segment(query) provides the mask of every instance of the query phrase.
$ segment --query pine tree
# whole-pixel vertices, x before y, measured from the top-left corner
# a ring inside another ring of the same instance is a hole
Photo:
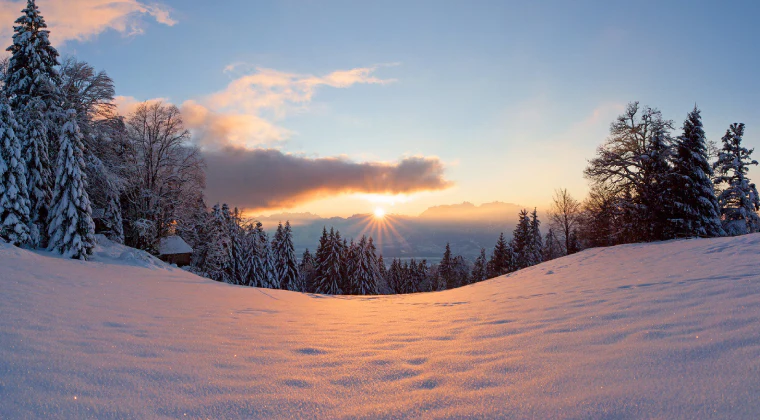
[[[450,243],[447,243],[443,257],[438,267],[439,280],[439,290],[446,289],[446,290],[458,287],[455,270],[454,256],[452,254],[450,247]]]
[[[376,248],[372,238],[361,237],[358,248],[361,254],[360,263],[361,267],[357,294],[362,295],[375,295],[379,293],[378,283],[379,277],[379,273],[378,262],[376,254]]]
[[[281,223],[278,227],[278,233],[276,239],[273,243],[273,250],[276,262],[275,267],[276,275],[280,284],[280,288],[293,291],[303,291],[299,284],[298,264],[292,240],[292,230],[289,221],[286,221],[285,227]]]
[[[540,222],[537,215],[537,211],[534,207],[534,211],[531,213],[530,230],[530,236],[531,238],[528,253],[530,259],[529,264],[531,266],[543,262],[543,243],[540,228]]]
[[[251,228],[248,241],[250,249],[248,267],[248,282],[252,287],[268,288],[272,287],[273,281],[268,261],[269,240],[261,222],[257,222]]]
[[[516,270],[516,259],[512,248],[505,239],[502,232],[493,251],[491,258],[488,262],[486,267],[487,271],[487,278],[492,278],[500,276]]]
[[[526,209],[522,209],[519,213],[518,223],[513,233],[513,237],[511,243],[511,248],[513,249],[515,256],[515,269],[521,269],[531,266],[533,261],[532,256],[532,248],[534,243],[533,238],[533,233],[531,229],[531,220]]]
[[[220,204],[218,203],[213,206],[208,222],[208,237],[212,240],[207,249],[207,254],[205,257],[205,271],[208,276],[215,281],[226,282],[225,271],[225,266],[227,257],[226,248],[229,241],[227,235],[226,222]]]
[[[673,156],[673,169],[671,185],[672,203],[673,211],[671,217],[672,236],[681,237],[697,236],[702,237],[721,236],[725,234],[722,228],[720,220],[720,208],[717,201],[712,180],[713,171],[708,161],[707,145],[699,108],[695,107],[688,115],[683,125],[683,134],[676,139],[676,150]]]
[[[488,279],[488,274],[487,265],[486,252],[485,248],[481,248],[480,253],[475,262],[472,269],[471,278],[473,283],[479,282]]]
[[[337,233],[331,228],[329,236],[323,228],[323,235],[324,241],[320,239],[320,246],[317,251],[317,275],[315,280],[316,286],[316,293],[324,294],[337,295],[341,294],[342,290],[340,286],[342,282],[342,270],[341,266],[342,252],[342,244],[339,233]]]
[[[29,226],[30,220],[30,205],[26,181],[26,168],[21,153],[21,145],[16,134],[18,127],[7,99],[4,95],[0,93],[0,237],[17,246],[21,246],[29,243],[31,239]]]
[[[62,117],[60,109],[60,78],[56,70],[58,63],[58,52],[52,46],[48,38],[49,33],[44,19],[40,14],[34,0],[28,0],[27,7],[23,10],[14,27],[13,44],[6,50],[11,53],[5,80],[5,90],[19,125],[17,136],[21,139],[22,152],[26,165],[27,185],[30,202],[31,239],[34,246],[45,245],[54,180],[50,163],[51,157],[56,157]]]
[[[49,248],[71,258],[86,259],[92,252],[94,245],[94,225],[91,215],[90,201],[86,189],[86,179],[82,149],[82,137],[77,124],[75,111],[71,110],[67,113],[67,121],[64,125],[60,140],[60,145],[56,168],[56,175],[49,221],[49,235],[50,239]]]
[[[362,262],[363,254],[359,244],[358,246],[353,240],[344,248],[343,263],[345,267],[344,276],[345,280],[345,284],[341,286],[342,292],[344,294],[350,295],[359,294],[360,284],[362,280]]]
[[[561,257],[563,254],[562,244],[560,243],[555,234],[553,228],[550,228],[545,237],[544,243],[543,256],[543,261],[549,261]],[[574,242],[572,234],[571,235],[566,243],[570,244]]]
[[[717,174],[716,181],[717,185],[727,184],[718,197],[718,201],[725,232],[730,235],[738,235],[760,231],[760,217],[757,213],[760,208],[760,199],[755,184],[750,183],[746,175],[749,169],[749,165],[758,165],[757,161],[751,159],[751,155],[754,150],[743,147],[741,143],[744,132],[744,123],[737,124],[733,123],[722,139],[723,147],[718,160],[713,166]]]
[[[315,260],[307,247],[302,255],[299,265],[299,282],[304,292],[313,293],[314,289]]]

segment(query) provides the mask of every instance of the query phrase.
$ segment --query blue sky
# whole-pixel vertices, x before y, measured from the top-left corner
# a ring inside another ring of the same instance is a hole
[[[416,214],[431,205],[463,202],[505,201],[546,208],[555,188],[566,187],[580,199],[587,191],[581,170],[605,137],[609,124],[628,101],[636,100],[658,108],[679,126],[695,102],[701,107],[708,137],[717,142],[731,122],[746,122],[745,144],[754,148],[760,140],[760,55],[757,50],[759,6],[754,2],[632,2],[384,1],[287,1],[253,2],[165,1],[162,7],[171,17],[171,26],[145,11],[138,0],[124,0],[135,7],[123,17],[142,30],[138,35],[119,28],[119,22],[94,29],[82,40],[72,39],[58,44],[63,54],[72,54],[106,71],[117,81],[117,94],[140,101],[160,97],[178,105],[190,100],[209,106],[208,97],[225,90],[232,81],[266,68],[293,75],[322,77],[340,70],[371,68],[369,75],[385,83],[356,83],[346,87],[315,86],[305,102],[280,108],[255,108],[261,118],[286,132],[278,142],[261,141],[250,147],[275,147],[283,151],[314,157],[344,156],[355,161],[396,161],[406,156],[437,156],[445,166],[445,177],[456,185],[443,190],[414,194],[390,207],[388,201],[378,204],[358,195],[311,197],[288,210],[311,211],[326,216],[366,212],[381,204],[391,212]],[[55,22],[61,13],[50,2],[38,2],[56,37]],[[250,112],[250,108],[230,106],[218,112]],[[88,5],[100,0],[73,0]]]

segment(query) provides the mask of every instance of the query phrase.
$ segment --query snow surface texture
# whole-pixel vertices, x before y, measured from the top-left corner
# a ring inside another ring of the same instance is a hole
[[[100,238],[92,262],[62,259],[45,252],[33,253],[0,243],[0,418],[258,418],[413,417],[600,418],[757,418],[760,408],[760,233],[741,237],[679,241],[588,250],[489,281],[447,292],[385,297],[329,297],[227,285],[205,280]]]

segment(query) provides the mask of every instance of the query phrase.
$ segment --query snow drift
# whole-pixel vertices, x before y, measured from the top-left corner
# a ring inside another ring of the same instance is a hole
[[[760,410],[760,233],[741,237],[631,245],[589,250],[482,283],[450,291],[415,295],[374,297],[327,297],[219,284],[170,267],[145,254],[100,240],[94,262],[75,261],[0,245],[0,418],[319,418],[352,417],[673,418],[756,418]]]

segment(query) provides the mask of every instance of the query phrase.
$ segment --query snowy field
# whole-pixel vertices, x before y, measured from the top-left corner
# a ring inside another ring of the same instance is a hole
[[[222,418],[448,417],[567,418],[760,418],[760,233],[737,238],[680,241],[589,250],[476,285],[446,292],[388,297],[326,297],[218,284],[166,266],[139,252],[106,243],[99,245],[94,263],[75,261],[0,245],[0,418]]]

